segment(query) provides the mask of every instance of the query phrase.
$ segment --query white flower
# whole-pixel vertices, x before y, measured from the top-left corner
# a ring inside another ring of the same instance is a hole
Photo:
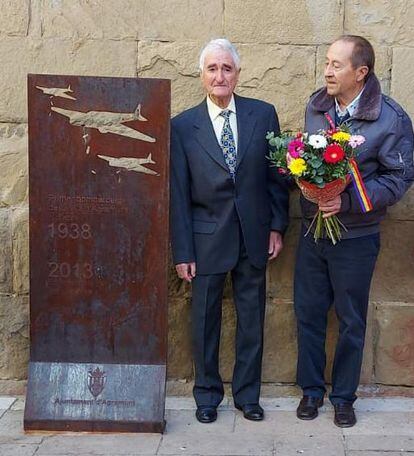
[[[309,138],[309,143],[312,147],[316,149],[325,148],[327,145],[327,141],[325,137],[321,135],[311,135]]]

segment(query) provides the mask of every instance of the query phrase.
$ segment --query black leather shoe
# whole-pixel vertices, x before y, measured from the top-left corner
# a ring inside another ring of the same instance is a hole
[[[335,416],[334,417],[334,424],[339,427],[343,428],[355,426],[356,422],[356,418],[353,407],[352,403],[340,403],[334,405]]]
[[[304,395],[299,404],[296,411],[296,415],[299,419],[306,420],[310,420],[315,419],[318,415],[318,408],[323,405],[323,398],[314,397],[312,396]]]
[[[240,405],[235,403],[235,408],[242,411],[243,413],[244,418],[254,421],[260,421],[264,419],[264,412],[262,407],[258,404],[248,404]]]
[[[217,412],[216,407],[212,406],[198,406],[196,412],[196,417],[199,422],[204,423],[210,423],[216,421],[217,417]]]

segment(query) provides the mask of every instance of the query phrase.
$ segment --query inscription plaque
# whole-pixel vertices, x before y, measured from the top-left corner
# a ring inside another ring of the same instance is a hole
[[[29,128],[30,242],[30,330],[31,340],[29,374],[24,426],[28,430],[163,432],[164,418],[167,342],[168,195],[170,81],[155,79],[28,75]]]

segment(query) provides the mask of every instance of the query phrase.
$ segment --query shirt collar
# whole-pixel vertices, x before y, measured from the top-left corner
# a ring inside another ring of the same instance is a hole
[[[207,106],[209,114],[211,119],[214,120],[219,116],[221,112],[225,110],[229,110],[234,113],[236,113],[236,108],[235,101],[233,93],[231,99],[227,108],[223,109],[215,104],[210,98],[211,97],[207,96]]]
[[[339,117],[343,117],[348,112],[350,117],[352,117],[356,111],[357,110],[360,98],[364,90],[365,86],[364,86],[357,96],[352,100],[344,110],[341,110],[341,109],[338,102],[336,98],[335,99],[335,104],[336,112]]]

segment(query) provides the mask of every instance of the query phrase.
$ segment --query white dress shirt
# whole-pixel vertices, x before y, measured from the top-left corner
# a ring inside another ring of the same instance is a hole
[[[221,137],[222,131],[224,124],[225,119],[219,114],[225,110],[230,110],[231,112],[229,118],[230,126],[232,130],[236,147],[236,152],[238,145],[238,134],[237,125],[236,108],[235,104],[234,95],[232,95],[229,105],[224,109],[218,106],[207,95],[207,105],[208,113],[212,123],[219,145],[221,144]]]
[[[335,97],[335,102],[336,112],[339,117],[341,117],[345,116],[348,111],[350,117],[352,117],[357,109],[358,107],[360,98],[364,90],[364,87],[359,93],[348,105],[344,110],[341,109],[338,102],[336,98]]]

